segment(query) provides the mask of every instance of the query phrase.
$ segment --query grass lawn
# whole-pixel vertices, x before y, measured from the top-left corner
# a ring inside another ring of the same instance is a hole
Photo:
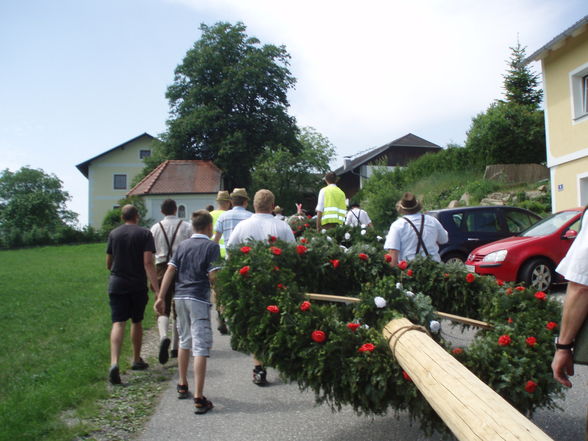
[[[107,290],[108,273],[105,267],[105,244],[98,244],[46,247],[5,251],[0,251],[0,331],[4,342],[0,355],[0,440],[68,440],[80,433],[81,427],[68,427],[60,418],[66,410],[89,412],[97,411],[93,403],[109,394],[106,376],[109,365],[109,333],[111,326]],[[126,370],[131,340],[125,338],[121,368]],[[150,323],[152,300],[151,294],[145,323]]]

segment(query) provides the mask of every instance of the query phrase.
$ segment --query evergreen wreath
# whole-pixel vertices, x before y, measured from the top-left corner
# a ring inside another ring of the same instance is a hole
[[[530,415],[539,407],[556,408],[554,400],[561,395],[561,385],[552,379],[550,364],[562,306],[544,293],[466,272],[464,268],[423,259],[400,263],[396,269],[389,266],[390,257],[382,249],[383,239],[370,230],[341,227],[321,234],[308,230],[293,244],[287,244],[270,237],[267,242],[253,242],[231,251],[217,278],[217,298],[230,329],[232,349],[254,355],[266,365],[277,369],[284,380],[297,382],[300,388],[314,390],[317,403],[328,403],[335,411],[348,404],[359,414],[383,414],[392,408],[396,413],[407,410],[426,433],[448,431],[406,373],[395,361],[380,331],[393,318],[404,317],[427,328],[435,340],[469,369],[521,412]],[[486,321],[493,325],[492,329],[478,331],[469,347],[452,347],[442,336],[436,310]],[[309,301],[304,294],[308,292],[358,297],[361,302],[350,304]]]

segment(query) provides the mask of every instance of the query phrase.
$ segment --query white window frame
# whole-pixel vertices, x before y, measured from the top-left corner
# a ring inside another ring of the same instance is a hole
[[[570,85],[570,93],[572,112],[572,121],[574,125],[581,122],[588,121],[588,63],[585,63],[569,73]]]
[[[178,218],[183,219],[187,218],[186,217],[186,207],[184,204],[180,204],[179,206],[178,204]],[[181,212],[183,209],[183,215],[182,217]]]
[[[128,185],[128,178],[127,174],[117,173],[115,174],[113,174],[113,190],[126,190]],[[116,184],[116,180],[118,176],[124,176],[125,181],[125,185],[124,188],[117,188]]]

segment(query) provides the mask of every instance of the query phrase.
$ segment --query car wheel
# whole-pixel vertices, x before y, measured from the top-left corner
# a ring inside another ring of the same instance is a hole
[[[537,258],[526,263],[522,269],[521,276],[522,281],[526,283],[528,287],[536,289],[539,291],[547,291],[551,285],[554,279],[554,274],[551,263],[547,259]]]
[[[446,254],[443,258],[444,263],[449,264],[454,264],[463,265],[465,262],[467,257],[462,254],[463,253],[456,252],[453,252]]]

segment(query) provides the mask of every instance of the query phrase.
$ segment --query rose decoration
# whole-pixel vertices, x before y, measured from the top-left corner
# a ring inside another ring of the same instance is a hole
[[[273,270],[276,271],[280,271],[280,267],[278,266],[274,266]]]
[[[270,252],[275,255],[280,255],[282,254],[282,250],[280,248],[273,246],[271,247],[270,248]]]
[[[273,243],[277,241],[277,237],[272,235],[271,234],[268,238],[268,241],[271,243]]]
[[[341,262],[337,259],[331,259],[330,262],[335,269],[339,267],[340,263]]]
[[[538,385],[537,383],[531,380],[529,380],[525,385],[525,391],[529,393],[534,393]]]
[[[449,273],[445,273],[443,274],[444,278],[449,278],[450,274],[449,276]]]
[[[509,346],[512,341],[510,336],[508,335],[501,335],[498,339],[498,345],[501,346]]]
[[[545,292],[539,291],[534,294],[534,295],[538,300],[545,301],[547,300],[547,296]]]
[[[247,254],[251,251],[251,247],[247,246],[244,246],[240,248],[240,251],[245,254]]]
[[[369,256],[367,254],[363,253],[359,253],[358,256],[358,258],[364,261],[368,261],[369,260]]]
[[[344,236],[345,241],[346,240],[350,240],[351,236],[349,232],[346,232]]]
[[[503,280],[497,279],[496,282],[498,286],[503,286],[505,282]]]
[[[246,276],[247,276],[250,270],[250,266],[243,266],[239,271],[240,275],[245,277]]]
[[[316,330],[312,332],[311,336],[312,340],[318,343],[321,343],[325,341],[326,339],[326,333],[320,330]]]
[[[273,314],[278,314],[280,311],[279,307],[276,305],[270,305],[266,307],[266,310]]]
[[[412,379],[411,378],[406,371],[402,370],[402,374],[403,378],[407,381],[412,382]]]
[[[299,255],[303,255],[307,252],[308,248],[306,246],[302,245],[297,245],[296,250]]]
[[[374,345],[370,343],[364,343],[358,350],[358,351],[363,352],[373,352],[375,349],[375,345]]]
[[[458,347],[457,347],[453,349],[452,348],[452,353],[455,355],[460,355],[464,353],[464,350],[462,348]]]
[[[412,277],[413,275],[413,271],[412,269],[408,269],[406,272],[406,274],[408,277]]]
[[[300,239],[300,241],[303,245],[304,244],[308,243],[308,240],[307,239],[303,237],[303,238]]]
[[[397,266],[398,266],[399,269],[404,270],[408,267],[408,263],[405,261],[403,260],[399,262]]]
[[[537,339],[535,337],[531,336],[531,337],[526,338],[526,344],[531,347],[534,347],[537,343]]]
[[[395,286],[397,288],[395,289],[402,290],[403,288],[403,286],[401,282],[397,282]]]
[[[429,328],[431,332],[436,334],[437,333],[441,330],[441,326],[440,322],[435,320],[431,320],[429,326]]]
[[[407,290],[406,292],[405,290],[405,295],[410,298],[414,297],[415,294],[411,291]]]
[[[281,284],[283,283],[278,283],[277,286],[278,289],[284,289],[286,288],[285,285]]]
[[[472,273],[468,273],[465,278],[466,280],[466,282],[471,283],[475,281],[475,275]]]
[[[388,263],[390,263],[392,260],[392,256],[389,254],[385,254],[384,256],[384,260]]]
[[[525,288],[521,286],[517,286],[516,288],[515,286],[515,290],[516,290],[520,292],[524,291],[525,289]]]
[[[360,233],[362,236],[366,234],[367,232],[367,231],[362,229]]]
[[[508,319],[507,317],[507,322],[508,324],[512,324],[513,322],[513,320],[510,316]]]
[[[352,331],[356,331],[360,326],[360,324],[359,323],[355,323],[351,322],[346,325],[348,329],[350,329]]]
[[[387,303],[387,302],[383,297],[377,296],[374,298],[374,302],[375,304],[378,308],[382,308],[386,307]]]
[[[311,307],[311,303],[308,301],[303,301],[300,305],[300,310],[303,311],[308,311]]]
[[[549,330],[553,330],[559,325],[555,322],[551,322],[553,321],[546,323],[546,328]]]
[[[507,288],[505,291],[505,295],[511,295],[513,293],[513,289],[511,288]]]

